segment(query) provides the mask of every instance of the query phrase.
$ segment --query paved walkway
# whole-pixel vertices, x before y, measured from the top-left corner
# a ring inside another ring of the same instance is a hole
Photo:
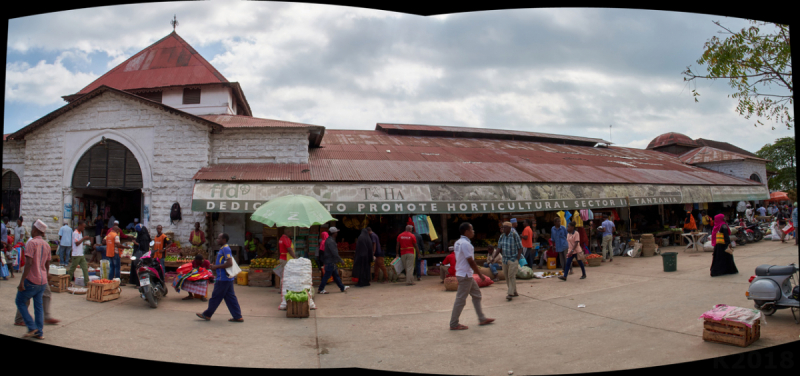
[[[438,276],[425,277],[415,287],[402,284],[377,284],[364,288],[353,288],[345,295],[330,287],[331,294],[316,297],[317,310],[307,319],[289,319],[277,308],[281,300],[277,289],[236,286],[246,323],[228,323],[230,316],[223,303],[210,322],[198,320],[193,313],[203,311],[208,303],[180,300],[185,294],[170,293],[157,309],[150,309],[133,287],[123,287],[122,299],[104,303],[87,302],[84,296],[53,294],[52,311],[61,324],[44,328],[48,344],[122,356],[183,363],[245,367],[329,368],[342,367],[448,374],[506,375],[512,369],[515,375],[596,372],[662,365],[717,357],[798,340],[800,326],[794,323],[791,312],[783,309],[767,319],[759,341],[746,348],[703,342],[701,314],[719,303],[752,308],[753,303],[745,298],[749,278],[759,264],[784,265],[798,261],[798,247],[771,240],[738,247],[734,256],[740,274],[710,278],[711,252],[686,251],[674,246],[662,250],[679,252],[677,272],[663,273],[661,257],[639,258],[616,257],[614,262],[587,269],[588,279],[579,280],[580,268],[566,283],[556,279],[518,281],[519,298],[506,302],[504,281],[482,289],[485,314],[498,320],[494,324],[480,328],[470,301],[462,314],[462,322],[471,328],[465,331],[448,331],[448,324],[455,293],[445,291]],[[0,334],[19,337],[26,328],[13,326],[15,288],[18,279],[0,282]],[[487,362],[485,349],[492,349],[493,362]],[[154,345],[163,351],[151,351]]]

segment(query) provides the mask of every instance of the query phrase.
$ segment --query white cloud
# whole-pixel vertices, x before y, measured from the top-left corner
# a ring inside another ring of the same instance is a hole
[[[92,73],[73,72],[64,67],[62,63],[63,59],[69,59],[86,57],[81,53],[68,52],[62,53],[51,65],[43,60],[32,66],[24,62],[16,62],[7,65],[6,70],[5,97],[7,101],[15,102],[32,103],[39,105],[49,105],[57,103],[63,103],[61,96],[75,93],[99,76]]]

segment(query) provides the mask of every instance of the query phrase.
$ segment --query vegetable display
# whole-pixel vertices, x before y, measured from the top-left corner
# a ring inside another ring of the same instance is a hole
[[[103,279],[98,279],[90,282],[93,282],[91,283],[106,284],[112,283],[114,282],[113,280]]]
[[[593,254],[586,256],[587,261],[589,259],[601,258],[602,256],[598,254]]]
[[[250,268],[273,268],[277,267],[279,263],[279,259],[267,258],[257,258],[250,261]]]

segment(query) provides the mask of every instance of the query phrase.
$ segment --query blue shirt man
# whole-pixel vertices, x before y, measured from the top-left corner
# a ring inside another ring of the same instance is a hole
[[[59,264],[63,266],[69,265],[72,248],[71,240],[72,238],[72,229],[65,222],[63,227],[61,227],[58,234],[60,239],[58,248]]]
[[[210,268],[215,271],[216,277],[215,285],[209,303],[208,309],[202,313],[196,313],[197,317],[209,321],[221,302],[224,300],[232,316],[229,322],[243,322],[243,320],[238,300],[234,292],[234,278],[237,276],[228,276],[225,269],[233,264],[231,250],[227,243],[230,237],[227,234],[223,233],[218,236],[216,241],[220,248],[214,264]]]
[[[609,236],[613,234],[613,230],[615,229],[615,226],[613,222],[608,219],[604,220],[601,225],[603,228],[603,236]]]
[[[562,252],[568,249],[567,238],[567,231],[565,227],[560,225],[561,224],[556,223],[556,226],[551,227],[551,238],[553,241],[557,252]]]

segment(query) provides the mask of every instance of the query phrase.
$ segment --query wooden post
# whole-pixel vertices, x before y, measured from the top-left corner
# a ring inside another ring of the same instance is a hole
[[[449,243],[447,227],[448,223],[447,224],[447,219],[448,215],[446,214],[442,214],[440,215],[441,231],[442,247],[444,252],[448,252]]]

